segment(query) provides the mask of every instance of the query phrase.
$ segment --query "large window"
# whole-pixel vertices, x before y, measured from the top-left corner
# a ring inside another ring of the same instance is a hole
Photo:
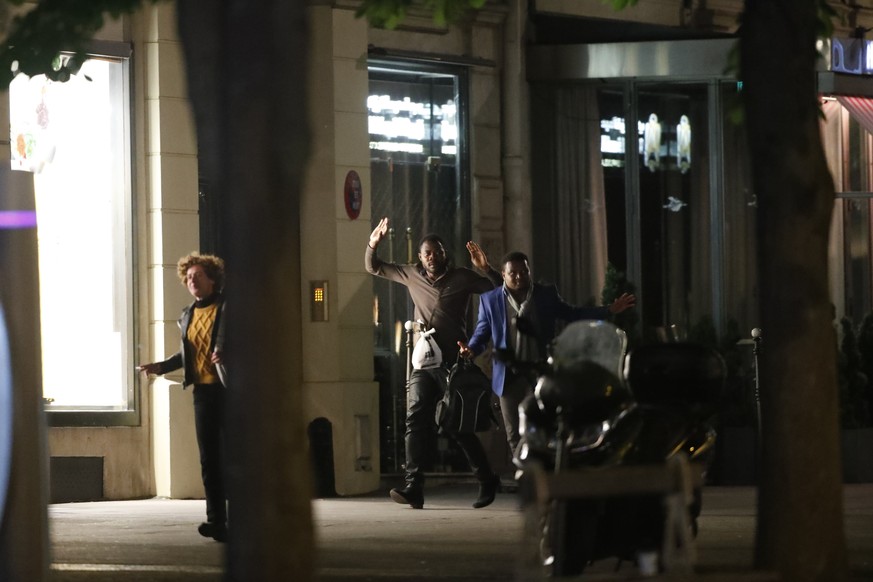
[[[133,317],[128,88],[128,67],[126,59],[94,58],[86,62],[79,73],[66,83],[51,82],[42,76],[31,78],[19,76],[10,85],[12,168],[33,172],[37,215],[44,398],[49,412],[119,412],[115,422],[129,421],[135,408],[132,345]],[[92,423],[105,423],[109,417],[104,416]]]

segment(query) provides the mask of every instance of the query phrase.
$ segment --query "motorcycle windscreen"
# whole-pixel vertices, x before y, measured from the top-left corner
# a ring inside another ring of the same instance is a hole
[[[619,377],[599,364],[592,362],[580,362],[571,371],[563,370],[551,376],[544,376],[538,382],[534,390],[544,408],[544,412],[556,411],[559,406],[565,415],[574,423],[596,423],[610,418],[630,403],[630,394]]]
[[[625,332],[611,323],[598,320],[582,320],[571,323],[561,332],[552,345],[551,355],[555,370],[559,372],[571,372],[588,363],[595,363],[620,377],[627,345],[627,338]]]

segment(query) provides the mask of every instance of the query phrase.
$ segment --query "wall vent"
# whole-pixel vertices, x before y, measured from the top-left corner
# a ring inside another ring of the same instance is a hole
[[[103,499],[103,457],[54,457],[50,457],[50,503],[60,503],[90,501],[98,501]]]

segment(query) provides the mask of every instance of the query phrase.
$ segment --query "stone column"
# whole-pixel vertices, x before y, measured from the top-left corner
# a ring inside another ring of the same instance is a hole
[[[144,65],[146,69],[145,119],[147,188],[150,296],[148,302],[151,345],[151,353],[142,355],[150,361],[161,360],[179,349],[179,330],[176,323],[182,308],[192,300],[176,274],[177,259],[199,248],[198,165],[196,133],[188,99],[184,60],[176,23],[175,3],[162,3],[145,9]],[[183,391],[180,384],[181,372],[153,380],[149,388],[152,406],[151,412],[156,494],[172,498],[202,498],[204,493],[200,476],[199,456],[194,427],[193,400],[190,391]]]
[[[524,26],[527,21],[527,3],[520,0],[513,0],[509,5],[504,36],[503,115],[504,150],[503,163],[505,198],[505,233],[512,233],[512,239],[506,241],[508,250],[521,250],[528,253],[532,253],[532,199],[530,175],[530,111],[528,85],[525,76],[526,69],[525,52],[526,47]]]
[[[46,423],[43,408],[41,375],[38,266],[33,177],[30,172],[11,172],[9,141],[6,137],[0,145],[0,213],[12,221],[0,220],[0,322],[0,364],[0,388],[3,392],[0,405],[11,405],[0,417],[0,475],[4,479],[0,484],[0,580],[39,582],[48,579],[49,544],[46,507],[48,494]],[[0,109],[4,128],[9,126],[9,109],[5,106]]]
[[[355,18],[353,10],[314,6],[309,8],[311,38],[309,94],[309,116],[312,134],[312,148],[301,199],[303,369],[305,416],[306,425],[319,418],[330,422],[336,492],[341,495],[363,493],[379,488],[379,433],[378,386],[373,380],[373,304],[372,277],[363,270],[363,255],[370,231],[370,171],[367,109],[368,85],[366,20]],[[327,321],[318,321],[312,314],[312,282],[327,281]],[[347,209],[347,191],[355,174],[360,180],[361,207],[356,209],[351,198]]]

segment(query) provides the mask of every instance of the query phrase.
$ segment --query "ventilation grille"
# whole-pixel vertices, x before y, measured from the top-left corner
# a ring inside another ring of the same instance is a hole
[[[50,457],[50,503],[59,503],[89,501],[100,501],[103,497],[103,457]]]

